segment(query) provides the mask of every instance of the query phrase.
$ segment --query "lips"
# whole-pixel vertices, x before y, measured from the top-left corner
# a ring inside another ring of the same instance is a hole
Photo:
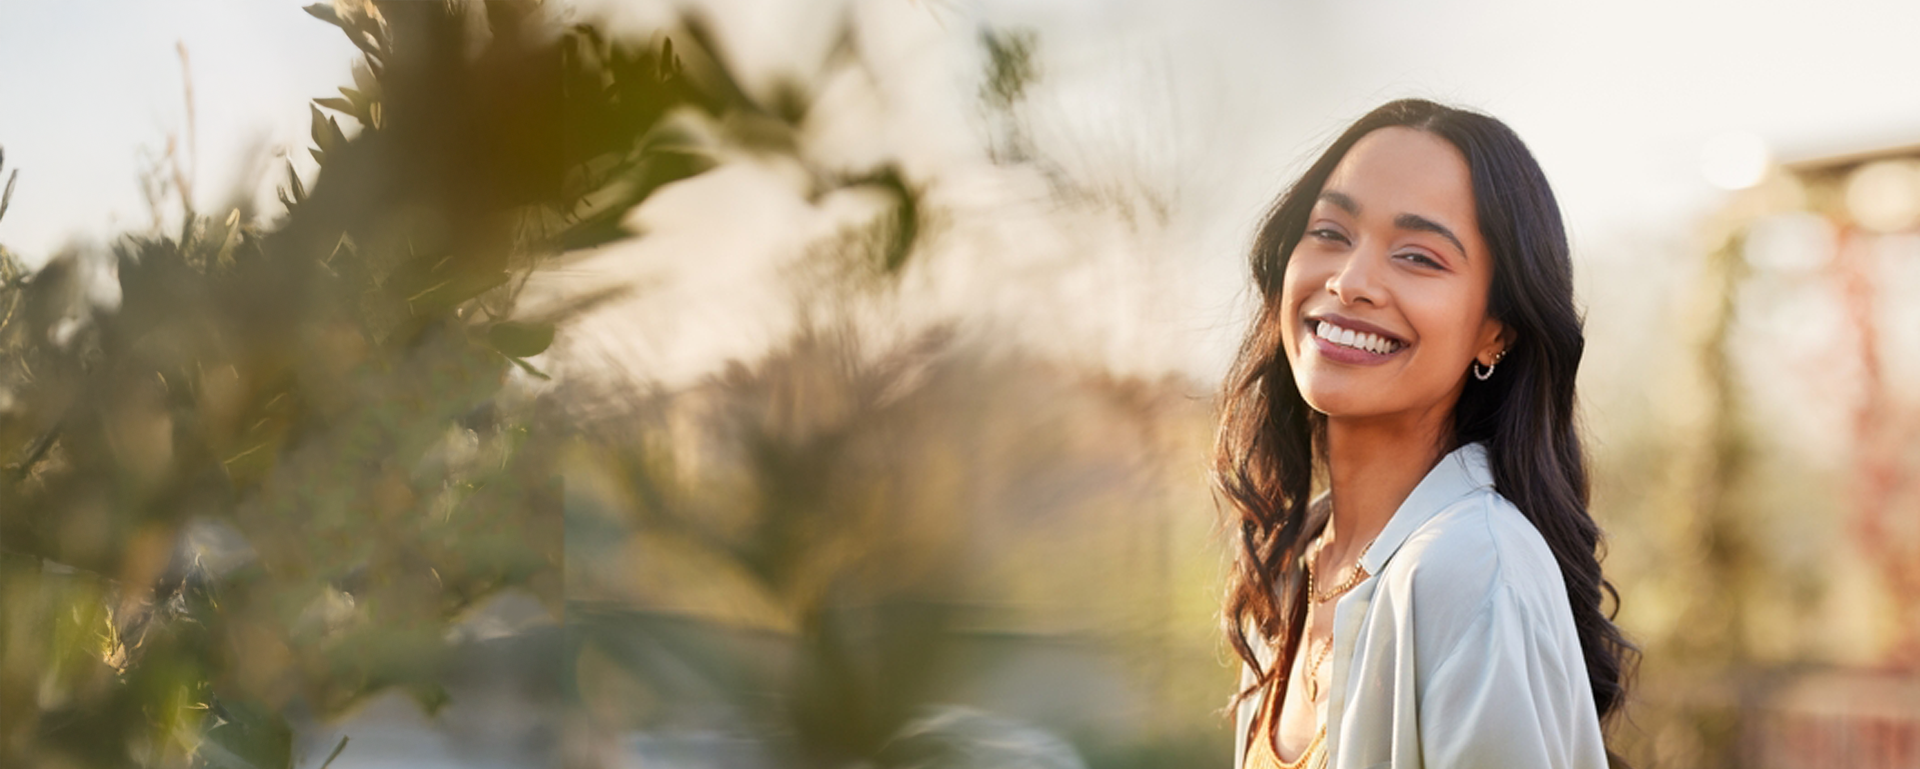
[[[1409,343],[1371,324],[1337,316],[1308,317],[1309,330],[1319,342],[1323,352],[1336,359],[1348,362],[1375,362],[1382,360],[1407,347]]]

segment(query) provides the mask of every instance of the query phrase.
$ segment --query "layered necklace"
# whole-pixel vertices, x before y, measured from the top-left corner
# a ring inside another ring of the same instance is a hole
[[[1284,692],[1270,692],[1263,705],[1263,712],[1254,725],[1255,743],[1246,755],[1245,769],[1306,769],[1326,766],[1328,756],[1325,743],[1327,727],[1322,723],[1305,749],[1292,761],[1280,761],[1270,736],[1275,726],[1271,721],[1277,711],[1277,696]],[[1305,628],[1312,629],[1317,607],[1335,601],[1370,576],[1361,564],[1370,542],[1347,569],[1344,577],[1324,593],[1317,591],[1313,565],[1324,542],[1316,542],[1313,552],[1303,562],[1308,605]],[[1317,702],[1322,694],[1318,672],[1330,657],[1333,645],[1330,635],[1310,654],[1304,673],[1308,703]]]
[[[1333,602],[1370,576],[1361,563],[1372,542],[1368,543],[1345,571],[1345,576],[1325,593],[1317,592],[1313,565],[1323,544],[1316,544],[1314,553],[1304,561],[1305,587],[1309,602],[1305,627],[1310,630],[1314,625],[1314,616],[1319,606]],[[1309,658],[1309,664],[1305,671],[1308,697],[1310,701],[1318,701],[1320,694],[1318,670],[1330,657],[1333,645],[1330,633],[1318,646],[1318,651]]]

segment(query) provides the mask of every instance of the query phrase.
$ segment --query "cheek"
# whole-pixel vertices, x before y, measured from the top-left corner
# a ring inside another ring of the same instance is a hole
[[[1473,355],[1476,335],[1485,321],[1484,302],[1464,292],[1445,292],[1436,294],[1418,295],[1415,300],[1402,302],[1402,310],[1428,350],[1449,362],[1459,358],[1462,363]]]
[[[1278,298],[1278,305],[1274,311],[1280,313],[1280,326],[1283,335],[1281,342],[1290,362],[1297,363],[1299,354],[1300,312],[1305,296],[1302,261],[1298,258],[1289,260],[1283,275],[1282,285]]]

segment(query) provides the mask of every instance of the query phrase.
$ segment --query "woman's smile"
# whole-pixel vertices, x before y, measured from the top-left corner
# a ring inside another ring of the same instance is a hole
[[[1384,363],[1408,348],[1408,343],[1369,324],[1330,314],[1318,317],[1308,317],[1306,326],[1316,341],[1312,347],[1317,353],[1335,362],[1359,365],[1370,365]]]
[[[1366,135],[1335,166],[1307,213],[1304,230],[1287,260],[1281,293],[1285,350],[1297,386],[1307,404],[1334,419],[1396,415],[1430,420],[1450,409],[1465,387],[1470,362],[1491,359],[1505,344],[1502,325],[1486,311],[1493,262],[1478,225],[1469,169],[1459,150],[1432,133],[1391,126]]]

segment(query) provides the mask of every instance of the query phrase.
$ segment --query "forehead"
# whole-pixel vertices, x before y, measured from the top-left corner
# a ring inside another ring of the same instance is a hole
[[[1349,149],[1327,180],[1323,189],[1342,192],[1359,204],[1364,215],[1388,221],[1401,214],[1412,213],[1440,222],[1471,243],[1478,235],[1470,172],[1462,155],[1452,144],[1434,134],[1411,128],[1395,126],[1369,132]]]

